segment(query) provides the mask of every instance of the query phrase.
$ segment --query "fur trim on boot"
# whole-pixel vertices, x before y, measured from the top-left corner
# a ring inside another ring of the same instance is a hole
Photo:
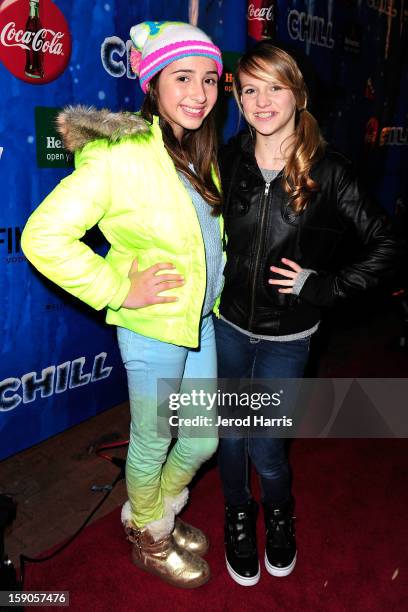
[[[175,515],[173,510],[169,508],[165,513],[163,517],[157,520],[150,522],[141,529],[147,529],[150,533],[156,542],[171,534],[174,528]],[[139,529],[134,524],[132,520],[131,510],[129,500],[122,506],[121,517],[121,521],[125,529]]]
[[[164,497],[165,504],[165,508],[171,508],[176,515],[179,514],[184,507],[187,503],[189,495],[189,491],[187,487],[185,487],[178,496],[172,497]]]
[[[179,513],[187,503],[189,494],[188,488],[186,486],[178,496],[172,497],[164,497],[164,516],[160,519],[153,521],[146,525],[156,541],[164,537],[174,530],[175,515]],[[129,500],[122,506],[121,517],[121,521],[125,529],[131,527],[136,528],[132,521],[131,509]]]
[[[68,106],[62,110],[58,115],[56,121],[57,130],[62,138],[66,149],[73,152],[83,147],[87,143],[97,139],[106,138],[114,142],[122,138],[149,132],[149,126],[144,119],[140,116],[130,112],[112,112],[107,109],[98,110],[91,106],[78,105],[76,106]]]

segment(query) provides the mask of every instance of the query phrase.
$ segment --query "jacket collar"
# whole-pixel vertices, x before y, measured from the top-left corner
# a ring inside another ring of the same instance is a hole
[[[56,120],[57,126],[57,130],[63,138],[64,146],[67,150],[73,152],[83,147],[89,142],[103,138],[115,142],[123,138],[134,136],[140,134],[147,134],[151,131],[151,127],[139,114],[130,112],[119,112],[115,113],[106,109],[98,110],[91,106],[78,105],[65,107],[58,115]]]

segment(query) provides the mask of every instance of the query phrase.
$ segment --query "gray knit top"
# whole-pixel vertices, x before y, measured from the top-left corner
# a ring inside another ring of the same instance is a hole
[[[186,189],[191,199],[196,211],[202,234],[204,244],[206,261],[206,289],[202,312],[202,316],[206,316],[212,311],[215,302],[222,289],[223,281],[223,256],[219,218],[211,215],[211,207],[195,189],[187,178],[183,173],[178,172],[179,177]]]

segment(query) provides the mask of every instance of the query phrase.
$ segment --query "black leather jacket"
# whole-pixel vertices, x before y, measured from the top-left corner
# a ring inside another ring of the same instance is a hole
[[[282,187],[282,173],[270,183],[269,192],[255,160],[252,139],[248,133],[241,133],[220,151],[220,167],[224,199],[224,214],[227,239],[227,263],[224,271],[225,282],[220,305],[220,314],[233,323],[256,334],[271,335],[285,335],[310,329],[320,318],[320,307],[333,304],[336,300],[376,286],[384,279],[392,277],[400,248],[384,212],[371,201],[354,176],[350,162],[337,152],[327,149],[324,155],[312,168],[311,175],[320,185],[320,190],[316,192],[306,210],[298,216],[292,211],[287,194]],[[270,266],[287,267],[280,262],[282,256],[295,261],[303,268],[318,272],[309,275],[298,295],[278,293],[278,286],[268,284],[268,278],[281,278],[270,271]]]

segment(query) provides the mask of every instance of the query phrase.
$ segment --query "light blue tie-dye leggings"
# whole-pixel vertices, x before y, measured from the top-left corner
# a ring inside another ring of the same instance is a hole
[[[204,435],[189,427],[181,427],[176,442],[168,453],[172,437],[169,430],[166,435],[161,428],[158,433],[157,420],[157,379],[178,379],[180,388],[184,380],[201,378],[213,380],[205,385],[212,385],[215,391],[217,373],[216,360],[216,350],[212,315],[202,318],[201,327],[200,344],[198,349],[192,349],[162,342],[136,333],[124,328],[118,328],[118,340],[123,362],[127,371],[131,416],[130,439],[126,467],[126,481],[133,522],[139,528],[163,516],[164,497],[176,497],[192,479],[200,466],[215,453],[218,442],[216,428],[206,427]],[[198,408],[195,414],[205,414],[205,408]],[[179,408],[178,415],[183,417],[183,408]]]

